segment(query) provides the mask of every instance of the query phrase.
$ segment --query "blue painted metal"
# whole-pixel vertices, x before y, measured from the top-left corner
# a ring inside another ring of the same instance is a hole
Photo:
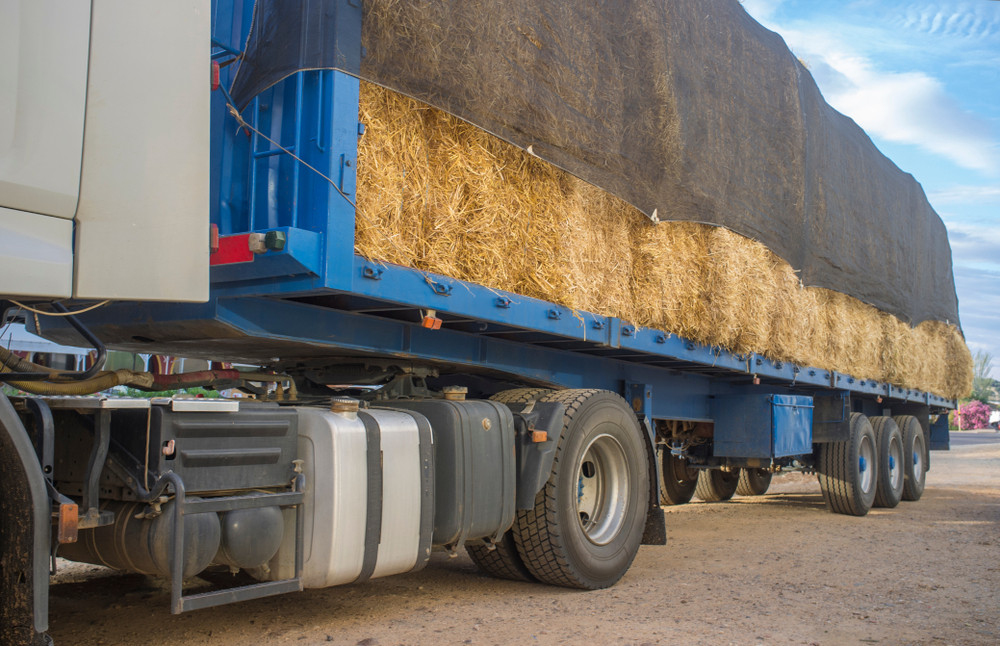
[[[862,474],[863,473],[867,470],[867,461],[865,457],[863,456],[859,456],[859,470]]]
[[[812,398],[807,396],[768,394],[736,394],[714,397],[711,404],[711,413],[715,423],[713,443],[713,455],[717,457],[750,458],[777,458],[810,454],[812,450]]]
[[[318,276],[322,269],[323,250],[322,246],[324,239],[321,233],[288,227],[272,230],[284,233],[286,237],[285,248],[279,251],[268,251],[263,254],[255,255],[251,262],[222,265],[212,267],[212,277],[215,282],[236,282],[267,278],[302,275]]]
[[[623,394],[644,418],[717,422],[716,454],[737,457],[780,457],[810,452],[811,424],[805,423],[807,399],[813,394],[846,392],[874,403],[877,398],[954,407],[954,402],[922,393],[826,370],[774,361],[758,354],[737,354],[625,321],[413,269],[368,260],[354,254],[357,141],[364,128],[359,122],[359,81],[334,71],[308,71],[294,74],[257,97],[243,113],[245,121],[302,159],[301,163],[257,134],[248,134],[228,112],[224,93],[215,93],[212,105],[212,219],[223,235],[277,230],[286,233],[286,249],[259,255],[246,264],[212,267],[213,298],[205,305],[147,303],[109,306],[86,315],[87,324],[117,347],[143,352],[151,350],[262,363],[348,356],[384,357],[560,387],[608,389]],[[242,46],[253,9],[250,0],[214,0],[216,55],[230,55]],[[719,403],[740,396],[755,412],[741,422],[728,421]],[[431,331],[418,325],[424,310],[434,310],[444,326]],[[231,83],[235,64],[223,69],[222,83]],[[749,449],[725,449],[727,438],[733,446],[747,440]],[[749,439],[724,430],[741,427]],[[787,408],[781,397],[798,395]]]
[[[586,356],[644,364],[648,367],[714,376],[751,377],[765,388],[803,390],[839,388],[856,394],[948,405],[948,400],[834,372],[775,361],[756,354],[742,355],[695,343],[664,331],[638,327],[620,319],[570,309],[551,303],[476,285],[432,273],[367,260],[354,254],[357,141],[365,129],[359,122],[359,80],[333,71],[308,71],[295,74],[258,96],[243,114],[248,123],[302,158],[315,172],[256,134],[249,136],[228,113],[222,93],[213,98],[213,185],[218,199],[211,214],[223,235],[280,229],[288,233],[289,244],[285,251],[258,256],[249,266],[212,267],[213,293],[220,299],[272,296],[287,299],[343,295],[377,302],[381,307],[435,311],[446,320],[478,321],[486,335],[550,346]],[[252,9],[250,0],[215,0],[214,40],[219,51],[238,51],[245,39]],[[224,69],[223,84],[231,82],[235,65]],[[725,392],[729,383],[714,383],[715,392]],[[580,381],[566,378],[554,382]]]
[[[772,457],[782,457],[808,454],[812,452],[812,429],[813,409],[811,397],[783,395],[775,395],[771,397],[772,403]]]

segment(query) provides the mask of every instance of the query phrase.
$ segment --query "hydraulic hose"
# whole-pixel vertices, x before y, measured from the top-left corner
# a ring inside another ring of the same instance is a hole
[[[146,389],[152,388],[153,382],[153,374],[127,370],[117,370],[115,371],[103,371],[88,379],[80,381],[52,382],[48,381],[11,381],[7,382],[13,387],[28,393],[39,395],[53,395],[68,396],[93,394],[120,385]],[[7,371],[6,366],[0,366],[0,376]]]

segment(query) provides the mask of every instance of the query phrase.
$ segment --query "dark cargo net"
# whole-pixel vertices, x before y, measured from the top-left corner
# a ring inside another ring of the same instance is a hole
[[[812,78],[777,35],[761,27],[733,0],[364,0],[360,77],[454,114],[631,203],[654,220],[692,221],[725,227],[759,241],[798,269],[803,283],[846,293],[915,325],[929,319],[959,324],[946,228],[927,201],[919,184],[882,155],[857,125],[827,105]],[[258,0],[254,31],[271,36],[266,40],[251,38],[233,94],[239,104],[279,78],[265,78],[258,70],[283,68],[274,45],[288,38],[316,42],[300,3],[283,0]],[[327,43],[308,47],[286,47],[298,69],[332,67],[359,74],[342,47]],[[309,0],[311,6],[358,5],[357,0]]]

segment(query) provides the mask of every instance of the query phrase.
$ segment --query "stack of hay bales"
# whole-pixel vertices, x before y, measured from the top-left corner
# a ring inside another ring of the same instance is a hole
[[[802,285],[790,265],[759,243],[722,228],[683,222],[653,223],[632,206],[448,114],[388,90],[362,82],[361,119],[367,128],[359,146],[356,252],[371,259],[426,270],[662,330],[739,353],[757,352],[774,359],[829,369],[952,397],[964,396],[971,389],[972,359],[958,328],[941,322],[928,320],[914,327],[842,293]]]

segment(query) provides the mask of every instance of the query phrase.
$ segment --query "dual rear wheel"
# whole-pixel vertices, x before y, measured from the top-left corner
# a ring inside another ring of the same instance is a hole
[[[519,389],[494,396],[497,401],[524,403],[533,400],[562,403],[565,408],[563,423],[550,476],[530,510],[518,510],[513,527],[493,549],[483,546],[466,546],[470,556],[486,573],[503,578],[538,581],[572,588],[597,589],[611,586],[624,575],[638,551],[645,525],[650,487],[645,442],[635,414],[621,397],[608,391],[596,390],[531,391]]]

